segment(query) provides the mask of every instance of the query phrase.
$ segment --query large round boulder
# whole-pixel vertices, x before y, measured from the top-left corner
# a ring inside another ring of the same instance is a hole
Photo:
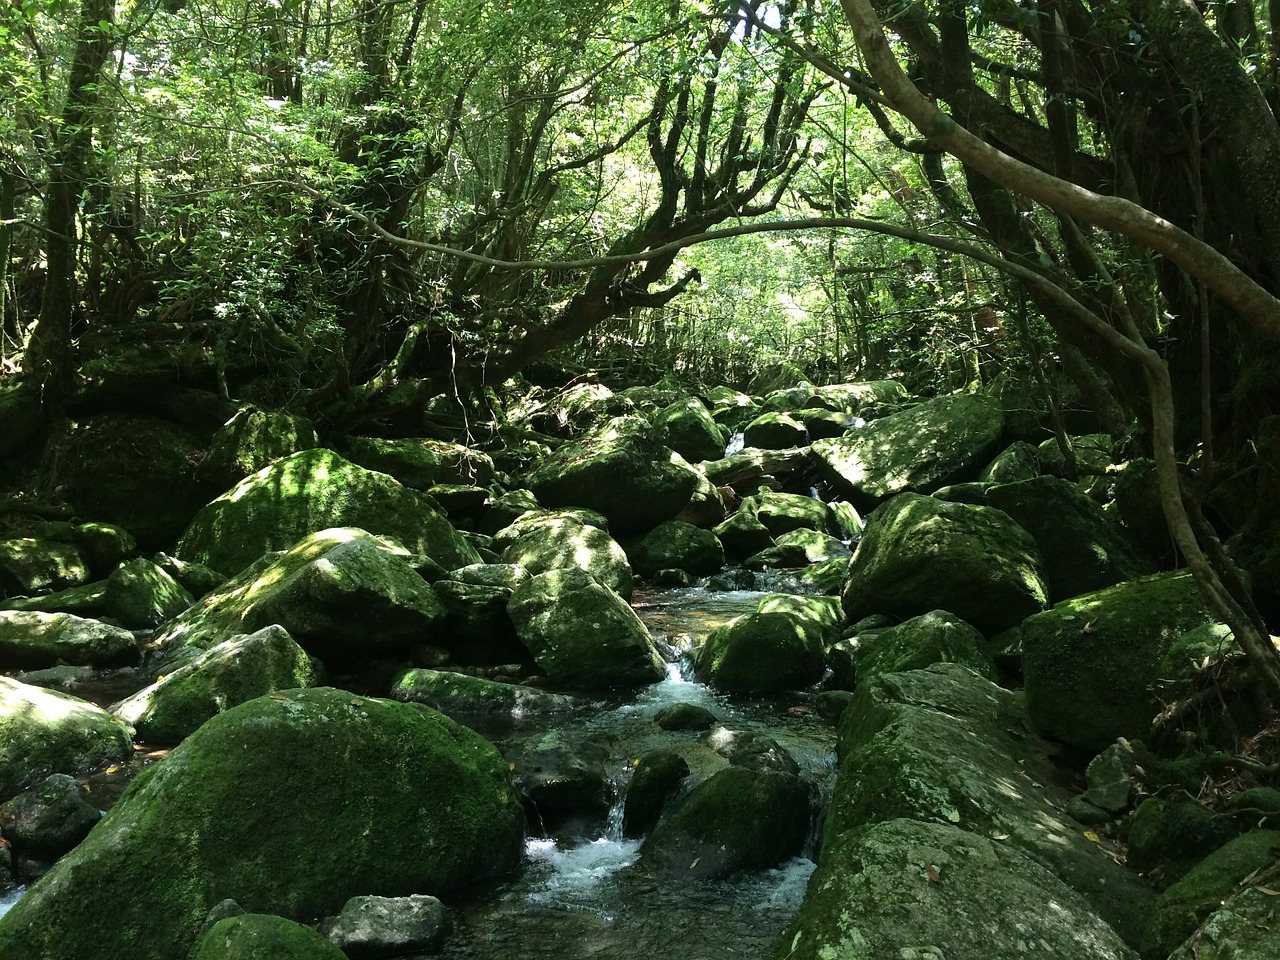
[[[0,956],[41,958],[126,957],[185,960],[212,906],[231,897],[248,911],[304,919],[336,912],[354,895],[442,894],[510,870],[519,859],[524,818],[500,754],[478,735],[428,708],[320,688],[258,698],[219,715],[135,779],[121,799],[81,845],[57,863],[0,921]]]
[[[664,569],[680,569],[696,576],[710,575],[717,572],[724,566],[725,558],[724,547],[714,533],[683,521],[673,520],[659,525],[627,548],[627,556],[635,570],[642,576],[649,577]]]
[[[540,574],[559,569],[575,568],[583,570],[625,598],[630,598],[633,587],[632,571],[625,551],[608,532],[567,511],[521,518],[500,532],[497,542],[502,549],[502,561],[509,564],[518,564],[531,574]]]
[[[662,431],[663,442],[687,460],[694,462],[715,460],[722,457],[726,443],[726,437],[705,406],[694,397],[670,405],[654,416],[654,422]]]
[[[385,474],[359,467],[328,449],[319,448],[302,451],[273,464],[248,477],[200,510],[187,528],[176,549],[180,559],[197,561],[231,577],[269,551],[287,549],[310,533],[337,526],[357,527],[396,540],[411,552],[429,557],[447,570],[481,561],[479,556],[425,497]]]
[[[1095,754],[1120,737],[1143,739],[1160,708],[1155,687],[1164,655],[1181,635],[1214,621],[1190,573],[1158,575],[1072,598],[1024,621],[1020,630],[1027,709],[1035,729],[1052,738]]]
[[[693,667],[699,679],[720,690],[731,692],[767,692],[803,688],[817,682],[823,674],[825,644],[833,639],[840,611],[833,598],[774,595],[762,600],[755,612],[734,619],[713,631],[696,654]]]
[[[850,567],[843,594],[845,612],[852,623],[876,612],[904,619],[940,608],[949,611],[989,636],[1008,628],[1046,607],[1047,591],[1041,556],[1033,538],[1007,515],[994,508],[942,501],[909,492],[890,499],[871,513]]]
[[[811,447],[821,470],[840,492],[861,507],[887,499],[904,491],[928,493],[948,484],[971,479],[996,451],[1003,428],[1003,414],[997,402],[974,394],[939,397],[873,421],[838,438],[815,441]]]
[[[589,690],[640,685],[657,681],[665,675],[664,664],[646,627],[622,597],[583,570],[573,567],[537,575],[516,588],[507,607],[521,642],[529,649],[540,668],[557,684],[566,688]]]

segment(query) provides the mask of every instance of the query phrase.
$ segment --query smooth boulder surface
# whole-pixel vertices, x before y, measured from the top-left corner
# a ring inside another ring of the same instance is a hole
[[[348,661],[367,656],[403,654],[413,643],[425,641],[445,619],[445,608],[411,563],[414,558],[396,544],[356,528],[334,528],[305,537],[272,562],[254,565],[162,627],[155,637],[160,653],[160,662],[166,669],[237,634],[254,632],[279,623],[303,648],[324,660]]]
[[[696,576],[705,576],[717,572],[724,566],[725,558],[724,547],[714,533],[677,519],[661,523],[639,540],[628,546],[626,550],[627,557],[635,571],[644,577],[650,578],[661,569],[680,569]]]
[[[809,789],[797,776],[732,766],[712,774],[676,801],[649,834],[641,848],[642,864],[660,871],[704,878],[722,878],[742,870],[773,868],[801,852],[809,825]]]
[[[1156,563],[1138,544],[1130,533],[1104,513],[1102,507],[1072,484],[1056,476],[1043,476],[1018,482],[999,485],[986,490],[986,503],[1008,514],[1035,539],[1043,559],[1051,603],[1151,574],[1156,571]]]
[[[190,606],[194,599],[190,592],[163,569],[151,561],[143,558],[135,558],[122,564],[113,571],[106,581],[105,606],[108,614],[131,629],[153,628],[177,615]]]
[[[1112,861],[1064,811],[1072,795],[1070,772],[1054,766],[1054,749],[1029,731],[1021,694],[1005,690],[958,664],[938,663],[924,669],[884,675],[859,684],[839,723],[837,782],[825,823],[823,865],[840,870],[839,854],[829,854],[873,823],[904,817],[927,823],[955,826],[983,837],[1001,836],[1000,843],[1035,861],[1083,898],[1128,944],[1138,944],[1155,892],[1137,876]]]
[[[1042,558],[1032,537],[1004,513],[993,508],[944,501],[907,492],[881,505],[868,516],[864,533],[850,565],[843,596],[846,615],[852,623],[875,612],[905,619],[937,609],[948,610],[989,637],[1044,609],[1048,599]]]
[[[131,733],[126,724],[86,701],[0,676],[0,800],[12,797],[25,787],[55,773],[77,774],[123,759],[130,754],[132,747]]]
[[[984,638],[973,627],[946,611],[934,610],[879,632],[860,643],[854,655],[858,683],[867,683],[881,675],[924,668],[934,663],[945,662],[957,663],[970,669],[980,676],[994,680],[994,666],[984,650]]]
[[[831,598],[770,595],[761,601],[755,612],[735,618],[712,632],[695,654],[693,669],[700,680],[719,690],[730,692],[769,692],[807,687],[818,681],[823,674],[825,645],[834,639],[840,610]]]
[[[586,572],[574,567],[534,576],[515,590],[507,607],[521,643],[529,649],[538,665],[554,683],[566,688],[589,690],[635,686],[660,680],[665,673],[663,662],[646,627],[622,597]]]
[[[527,485],[541,503],[550,507],[583,506],[607,516],[612,533],[621,536],[643,532],[681,512],[689,503],[697,484],[697,472],[682,458],[653,438],[646,422],[639,428],[613,420],[609,425],[580,442],[561,447],[526,478]]]
[[[608,532],[570,513],[561,512],[524,517],[503,530],[496,541],[503,548],[502,559],[504,563],[521,565],[529,574],[540,574],[560,569],[577,568],[589,573],[625,598],[630,598],[633,587],[631,567],[624,550]]]
[[[444,906],[436,897],[421,895],[393,898],[370,896],[356,897],[346,903],[338,916],[325,921],[320,930],[350,960],[387,960],[407,954],[432,953],[439,947],[445,933],[447,919]]]
[[[55,666],[59,663],[100,667],[117,667],[137,664],[140,657],[137,642],[131,632],[120,627],[65,613],[47,613],[29,610],[15,611],[0,611],[0,669],[32,670]]]
[[[764,413],[749,423],[744,430],[744,445],[748,447],[778,450],[808,445],[810,439],[808,430],[802,421],[785,412],[774,411]]]
[[[298,645],[283,627],[273,624],[251,634],[237,636],[216,645],[114,706],[113,712],[134,726],[139,741],[176,744],[212,717],[240,703],[277,691],[312,686],[319,682],[321,672],[318,664]]]
[[[523,816],[499,752],[477,735],[429,708],[320,688],[258,698],[220,714],[134,780],[122,798],[82,844],[56,864],[0,921],[0,957],[185,960],[212,906],[232,897],[246,910],[302,919],[335,912],[355,895],[443,894],[512,869],[520,856]]]
[[[386,475],[360,467],[324,448],[305,450],[274,463],[248,477],[200,510],[190,522],[175,551],[178,558],[201,563],[232,577],[269,551],[286,549],[316,531],[339,526],[357,527],[395,540],[410,552],[428,557],[448,570],[481,561],[479,556],[426,497]]]
[[[1174,573],[1132,581],[1067,600],[1023,622],[1019,630],[1028,714],[1037,731],[1082,750],[1098,752],[1119,737],[1143,739],[1161,708],[1155,687],[1162,659],[1179,636],[1214,621],[1189,573]]]
[[[654,416],[654,424],[661,429],[664,444],[674,450],[687,460],[693,462],[716,460],[722,456],[726,443],[726,438],[706,407],[697,398],[690,398],[667,407]]]
[[[1032,957],[1056,960],[1137,960],[1135,955],[1077,893],[1014,847],[951,825],[894,818],[825,845],[798,915],[778,941],[773,960],[1022,960]]]
[[[814,497],[769,491],[765,491],[744,500],[744,508],[751,509],[757,520],[765,526],[774,538],[799,529],[809,529],[826,533],[833,527],[831,512],[825,503]]]
[[[995,453],[1003,428],[1003,414],[998,404],[988,398],[971,395],[941,397],[875,420],[839,438],[814,441],[812,449],[823,475],[861,508],[905,491],[928,493],[944,485],[968,479]]]

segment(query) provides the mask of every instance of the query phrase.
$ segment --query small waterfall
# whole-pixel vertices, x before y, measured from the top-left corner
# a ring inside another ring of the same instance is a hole
[[[724,453],[725,458],[741,452],[744,447],[744,433],[739,432],[732,435],[729,440]]]
[[[0,895],[0,917],[4,916],[20,899],[26,888],[22,886],[19,886]]]

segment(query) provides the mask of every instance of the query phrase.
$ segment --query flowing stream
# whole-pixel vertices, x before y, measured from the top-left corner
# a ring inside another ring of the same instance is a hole
[[[697,759],[716,756],[700,742],[737,731],[763,734],[782,744],[797,762],[823,807],[833,779],[833,731],[810,712],[806,694],[747,700],[723,696],[688,678],[688,655],[718,624],[755,608],[763,594],[755,592],[710,593],[696,588],[638,593],[633,604],[661,645],[678,655],[666,679],[643,690],[633,699],[596,704],[568,717],[561,716],[486,732],[509,756],[522,738],[556,737],[608,745],[615,792],[607,818],[547,837],[531,823],[522,872],[500,888],[458,906],[455,927],[444,949],[445,957],[497,960],[661,957],[665,960],[713,960],[764,956],[798,908],[814,864],[805,856],[770,870],[753,872],[718,881],[649,873],[640,859],[641,841],[622,836],[622,807],[628,763],[639,754],[662,745],[683,752],[696,779],[709,772]],[[719,724],[710,733],[664,732],[652,720],[661,708],[677,702],[693,702],[715,713]]]

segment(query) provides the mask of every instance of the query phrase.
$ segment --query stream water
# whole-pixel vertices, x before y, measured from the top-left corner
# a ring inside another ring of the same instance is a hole
[[[690,654],[719,624],[754,609],[764,594],[752,591],[716,592],[688,588],[637,593],[632,603],[660,645],[672,658],[666,678],[627,698],[591,702],[572,713],[478,722],[474,725],[510,758],[532,743],[584,744],[607,753],[614,794],[606,816],[558,824],[553,835],[531,816],[523,866],[513,880],[466,901],[451,900],[455,923],[442,955],[473,960],[499,960],[661,957],[665,960],[709,960],[763,956],[797,910],[814,865],[806,856],[771,869],[717,881],[649,874],[639,860],[641,841],[622,836],[622,803],[632,760],[661,746],[681,752],[698,780],[725,763],[706,741],[744,733],[768,736],[788,750],[815,791],[813,838],[834,777],[834,732],[808,709],[813,697],[805,692],[760,699],[728,698],[691,679]],[[93,802],[109,808],[132,776],[164,753],[140,750],[131,761],[91,778],[85,785]],[[663,731],[652,721],[658,710],[682,701],[710,709],[718,723],[709,733]],[[12,906],[22,888],[0,895],[0,916]],[[106,703],[119,691],[94,692],[91,688],[76,693]],[[779,591],[793,586],[775,575],[768,585]]]
[[[798,908],[814,864],[806,856],[771,869],[717,881],[649,873],[639,860],[640,841],[621,836],[622,776],[618,776],[609,817],[554,836],[530,836],[525,845],[525,867],[516,878],[496,890],[459,906],[456,925],[443,953],[446,957],[497,960],[661,957],[665,960],[709,960],[764,956]],[[521,738],[538,738],[554,728],[558,736],[609,745],[611,769],[623,772],[632,758],[659,745],[681,751],[696,777],[707,774],[708,759],[716,757],[701,741],[743,732],[766,735],[788,749],[824,807],[834,774],[834,732],[809,711],[809,697],[803,693],[766,699],[729,699],[688,678],[688,655],[718,624],[755,608],[763,594],[755,592],[710,593],[696,588],[637,594],[633,605],[660,643],[679,655],[666,679],[643,690],[634,699],[597,704],[574,715],[487,733],[509,756]],[[719,724],[708,734],[663,731],[653,723],[654,713],[675,702],[691,702],[711,710]]]

